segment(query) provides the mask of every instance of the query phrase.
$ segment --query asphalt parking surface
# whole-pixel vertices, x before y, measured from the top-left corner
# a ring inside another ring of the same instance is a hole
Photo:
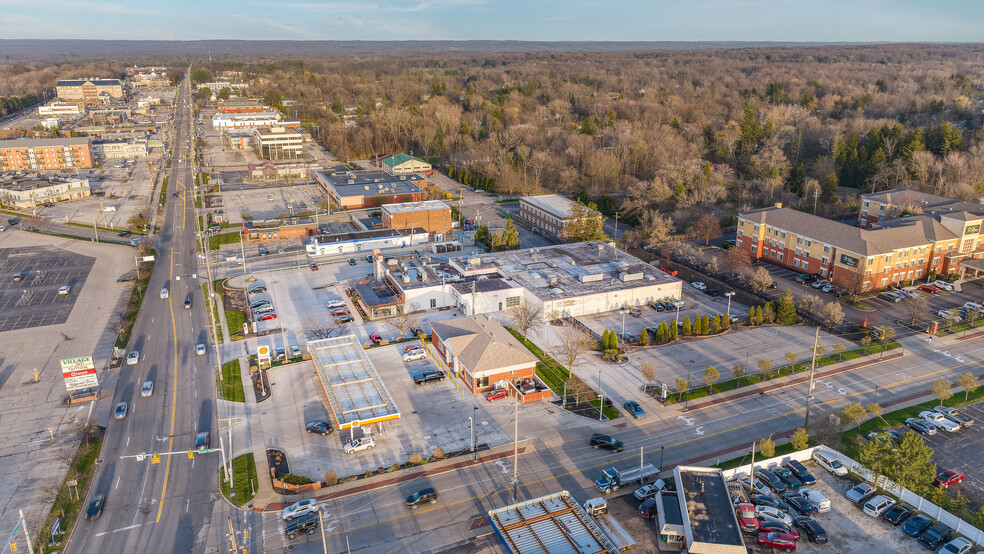
[[[94,258],[51,249],[15,248],[0,250],[0,332],[65,323],[95,262]],[[72,288],[68,295],[58,295],[59,288],[67,284]],[[23,280],[15,282],[12,277],[17,273],[25,274]],[[23,297],[26,301],[18,305]]]
[[[974,418],[975,422],[972,426],[959,429],[951,433],[940,432],[932,436],[923,436],[925,443],[934,450],[933,459],[939,470],[951,469],[964,473],[966,477],[962,483],[949,487],[950,494],[955,495],[959,490],[970,500],[971,512],[984,505],[984,477],[979,464],[984,455],[984,401],[962,406],[959,411]]]

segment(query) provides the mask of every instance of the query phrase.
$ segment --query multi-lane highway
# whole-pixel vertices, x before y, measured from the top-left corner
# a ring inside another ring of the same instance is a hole
[[[212,348],[208,336],[205,307],[201,292],[202,276],[196,276],[197,267],[192,140],[193,134],[190,82],[186,78],[179,89],[171,141],[173,146],[166,207],[162,215],[156,266],[128,348],[141,352],[137,366],[123,366],[113,399],[99,403],[107,411],[120,402],[128,402],[130,411],[124,420],[110,419],[105,433],[102,457],[88,499],[105,494],[105,509],[100,519],[79,522],[65,550],[72,553],[161,552],[202,552],[218,492],[216,475],[221,463],[218,453],[197,455],[190,460],[186,452],[194,447],[196,433],[210,431],[214,449],[218,447]],[[152,397],[141,398],[141,385],[149,379],[155,383]],[[161,456],[159,463],[153,463],[150,457],[138,461],[136,454],[178,452]],[[209,342],[209,356],[195,356],[195,345]],[[182,306],[187,298],[193,298],[193,309],[187,310]],[[167,287],[171,291],[167,299],[160,298],[160,289]],[[92,276],[97,279],[116,276]]]

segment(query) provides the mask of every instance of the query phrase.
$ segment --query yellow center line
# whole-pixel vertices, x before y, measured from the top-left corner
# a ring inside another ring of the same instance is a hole
[[[397,516],[384,520],[336,532],[326,533],[326,536],[339,535],[368,528],[398,520],[437,509],[486,498],[496,494],[511,491],[511,485],[504,488],[494,490],[488,493],[445,504],[436,505],[429,508],[419,509],[412,513]],[[804,407],[788,411],[788,412],[716,432],[691,438],[663,446],[666,449],[680,446],[726,433],[738,430],[805,411]],[[525,487],[537,484],[541,484],[588,470],[612,465],[625,460],[635,459],[637,455],[633,454],[585,467],[579,467],[573,470],[520,484]],[[972,361],[941,369],[930,373],[903,379],[877,388],[882,390],[917,379],[924,378],[980,362]],[[856,393],[815,404],[814,408],[872,392],[874,387]],[[643,453],[652,453],[659,450],[657,446]]]

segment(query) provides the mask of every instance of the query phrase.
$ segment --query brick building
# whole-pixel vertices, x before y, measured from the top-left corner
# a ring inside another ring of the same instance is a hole
[[[981,228],[984,216],[965,211],[942,212],[902,217],[892,220],[883,220],[878,228],[868,229],[840,223],[778,205],[739,214],[736,247],[754,259],[763,259],[805,273],[815,273],[839,286],[865,291],[901,284],[928,277],[931,272],[942,275],[959,272],[962,259],[984,258],[981,246]]]
[[[117,79],[76,79],[72,80],[61,80],[57,82],[56,87],[57,97],[62,100],[80,100],[88,102],[98,101],[104,98],[123,99],[124,95],[123,82]]]
[[[913,190],[901,190],[893,189],[886,191],[861,195],[860,210],[858,225],[864,228],[870,228],[880,226],[882,221],[894,219],[906,215],[931,214],[959,211],[964,211],[979,215],[984,215],[984,205],[935,195]]]
[[[443,202],[434,200],[432,201],[412,202],[396,204],[386,204],[381,207],[383,227],[401,229],[406,228],[421,227],[432,235],[445,235],[451,232],[452,228],[451,208]]]
[[[85,137],[76,138],[0,140],[0,171],[33,171],[92,168],[94,164],[93,149],[90,139]]]
[[[368,171],[327,170],[315,172],[315,177],[319,185],[329,197],[334,206],[343,210],[377,207],[389,204],[408,202],[419,202],[427,199],[426,189],[430,184],[422,177],[416,174],[395,176],[383,171]]]
[[[566,238],[569,227],[575,220],[572,214],[576,203],[564,197],[557,195],[540,195],[520,198],[520,206],[519,219],[536,232],[549,236],[560,238]],[[587,215],[581,216],[590,218],[600,229],[603,222],[603,217],[599,212],[585,208]]]

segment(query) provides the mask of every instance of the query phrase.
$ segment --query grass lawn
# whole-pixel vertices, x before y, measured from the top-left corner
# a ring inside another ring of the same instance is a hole
[[[66,532],[54,537],[60,543],[73,527],[76,521],[87,507],[84,503],[86,492],[91,486],[91,481],[94,471],[95,460],[99,457],[101,444],[100,440],[90,440],[88,445],[80,445],[72,461],[66,478],[43,525],[45,532],[35,536],[34,552],[42,552],[49,549],[48,545],[51,540],[49,530],[56,515],[60,517],[60,528]],[[65,483],[74,478],[79,484],[75,487],[70,487]]]
[[[201,286],[203,295],[203,301],[208,305],[208,292],[207,284],[203,283]],[[217,326],[219,323],[218,307],[216,303],[213,308],[213,321]],[[217,339],[219,343],[223,342],[223,338],[221,333],[217,333]]]
[[[234,232],[232,233],[216,234],[209,236],[209,250],[217,250],[221,245],[238,244],[240,240],[240,236],[238,232]]]
[[[116,346],[120,348],[126,348],[128,342],[143,299],[145,295],[153,269],[155,262],[142,262],[139,273],[140,279],[135,280],[131,288],[130,296],[125,307],[123,316],[124,320],[116,341]],[[156,256],[156,251],[149,254]]]
[[[225,308],[223,302],[223,307],[228,329],[230,336],[237,334],[242,334],[243,324],[247,323],[247,316],[245,312]],[[214,280],[213,285],[214,289],[220,298],[224,299],[224,292],[221,285],[222,280]]]
[[[225,468],[221,468],[219,472],[220,487],[223,494],[229,501],[238,506],[244,505],[254,498],[257,478],[256,468],[252,452],[235,458],[232,463],[233,482],[235,493],[235,498],[233,498],[229,483],[226,481]]]
[[[225,400],[236,402],[245,402],[245,397],[241,379],[241,371],[239,359],[224,363],[221,370],[220,397]]]

